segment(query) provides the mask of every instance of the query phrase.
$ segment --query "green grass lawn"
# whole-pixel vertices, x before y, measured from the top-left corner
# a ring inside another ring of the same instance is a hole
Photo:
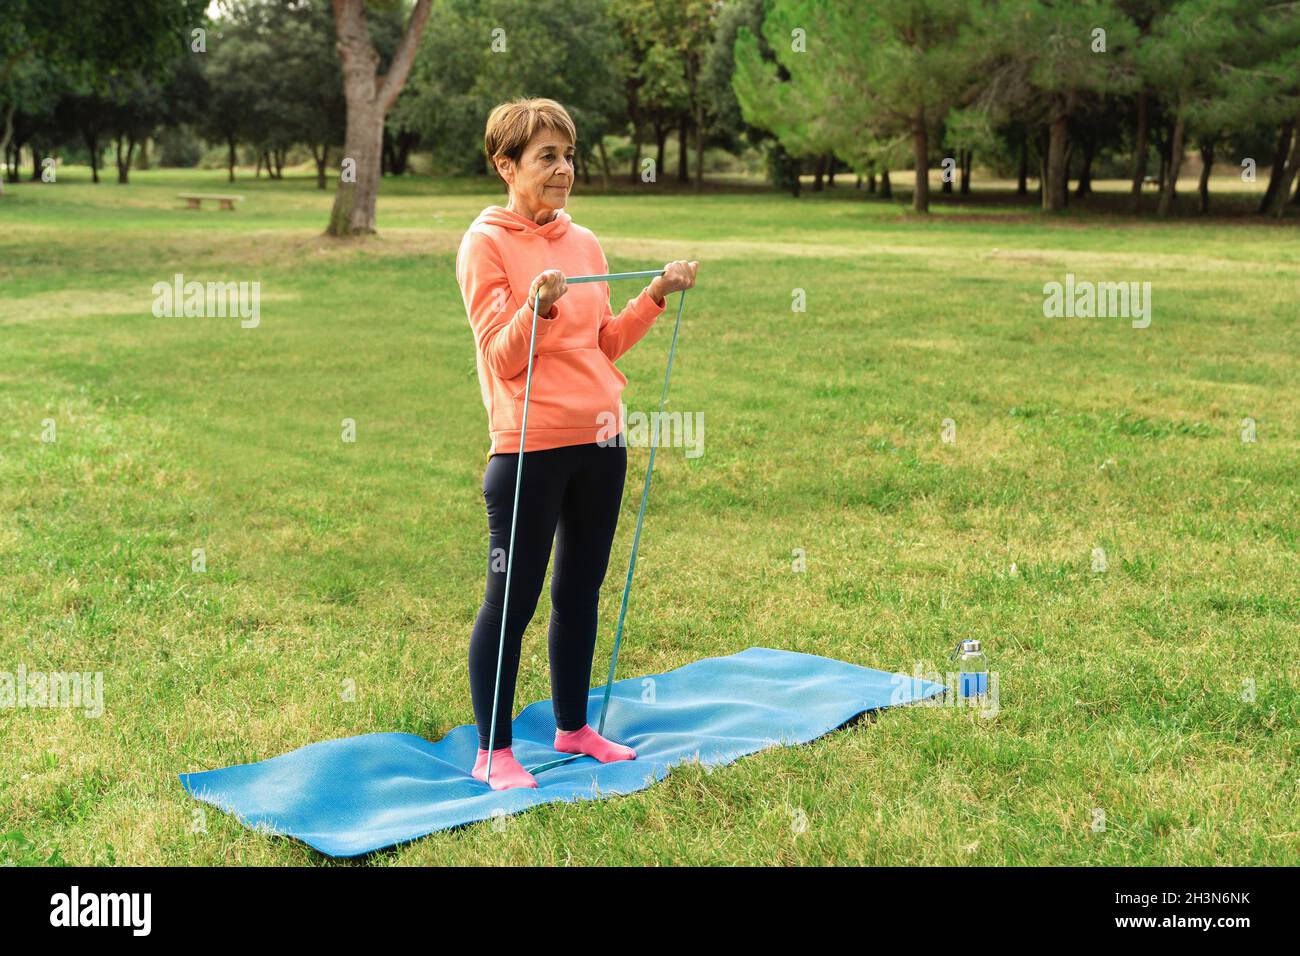
[[[894,709],[801,747],[770,750],[723,768],[682,767],[646,792],[606,801],[552,805],[365,857],[368,864],[1279,864],[1299,856],[1300,459],[1300,251],[1294,220],[1139,221],[1078,206],[1052,220],[1005,195],[936,208],[927,221],[841,181],[834,190],[797,199],[768,192],[574,194],[569,212],[600,237],[613,271],[654,268],[675,257],[701,260],[698,286],[687,295],[669,408],[704,414],[704,455],[659,451],[619,675],[651,674],[755,645],[809,652],[891,671],[942,671],[958,638],[981,637],[1000,681],[997,715],[941,706]],[[328,864],[304,845],[255,833],[184,794],[176,774],[268,758],[319,739],[398,730],[436,739],[472,718],[465,668],[467,639],[482,596],[487,531],[480,486],[488,440],[470,332],[452,268],[458,240],[479,209],[502,198],[486,181],[385,181],[376,238],[345,244],[320,238],[331,199],[310,178],[225,184],[223,172],[153,172],[95,186],[75,167],[52,185],[11,185],[0,203],[0,671],[103,671],[104,713],[96,719],[70,709],[0,709],[0,861],[87,864]],[[154,318],[152,285],[179,272],[187,279],[260,282],[261,325],[245,330],[236,318]],[[1078,280],[1151,282],[1151,326],[1136,330],[1126,318],[1044,318],[1044,282]],[[648,448],[632,448],[620,527],[602,600],[596,682],[607,666]],[[630,411],[656,407],[676,299],[661,321],[621,362]],[[548,696],[545,592],[526,638],[515,710]],[[174,195],[189,188],[246,195],[237,213],[185,211]],[[356,443],[340,440],[343,418],[356,420]],[[615,287],[615,311],[640,287]]]

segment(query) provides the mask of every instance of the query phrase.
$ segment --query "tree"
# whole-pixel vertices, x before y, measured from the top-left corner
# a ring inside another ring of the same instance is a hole
[[[850,99],[862,94],[867,111],[864,123],[881,134],[910,138],[916,178],[912,207],[917,213],[929,212],[929,169],[931,138],[951,108],[967,100],[968,79],[973,67],[972,48],[962,42],[969,6],[968,0],[890,0],[866,6],[864,25],[831,47],[831,59],[836,76],[835,89],[847,91]],[[837,28],[851,28],[847,20],[838,21]]]
[[[789,189],[796,198],[801,194],[801,159],[791,155],[769,129],[747,122],[736,94],[732,79],[736,72],[736,40],[742,27],[757,40],[757,60],[769,63],[776,70],[776,82],[788,82],[790,75],[777,59],[763,32],[763,23],[772,0],[738,0],[719,9],[714,36],[714,40],[704,67],[705,86],[711,93],[712,130],[717,143],[730,152],[741,153],[747,146],[760,149],[764,154],[768,179],[776,189]]]
[[[744,107],[747,100],[767,126],[782,125],[781,141],[794,151],[817,156],[833,152],[863,174],[874,157],[895,152],[901,140],[909,144],[917,173],[912,207],[921,214],[929,210],[928,172],[931,137],[950,108],[964,98],[970,67],[969,49],[959,42],[967,10],[966,0],[883,0],[866,5],[850,0],[776,0],[763,29],[774,51],[791,76],[790,84],[774,84],[770,70],[762,71],[752,37],[738,39],[736,93]],[[801,29],[808,40],[808,52],[801,52],[797,42]],[[756,88],[768,72],[766,96]]]
[[[833,149],[838,134],[826,121],[827,99],[832,95],[829,86],[831,80],[825,57],[825,46],[830,40],[828,29],[813,26],[813,15],[801,0],[775,0],[762,25],[762,35],[775,61],[766,57],[758,36],[743,24],[737,31],[733,52],[736,69],[730,81],[745,123],[770,131],[786,155],[800,160],[820,156]],[[794,172],[794,195],[799,196],[797,168]],[[815,53],[809,53],[808,43],[812,43]]]
[[[1271,0],[1242,0],[1236,17],[1243,23],[1236,35],[1236,48],[1228,55],[1218,83],[1216,98],[1207,110],[1215,121],[1240,138],[1262,123],[1277,129],[1276,147],[1268,186],[1258,211],[1280,217],[1284,214],[1292,183],[1300,171],[1300,7],[1293,3],[1278,3]]]
[[[625,6],[625,16],[640,24],[653,44],[669,52],[670,75],[681,75],[686,101],[686,110],[679,125],[680,139],[679,179],[685,180],[688,121],[695,131],[695,170],[694,183],[696,192],[702,191],[705,141],[708,126],[712,116],[711,103],[704,81],[704,72],[713,38],[717,6],[712,0],[638,0]]]
[[[207,52],[202,60],[202,98],[205,108],[199,112],[196,125],[202,136],[210,142],[225,145],[227,153],[228,182],[234,183],[238,143],[248,135],[255,124],[250,107],[257,98],[257,49],[252,28],[246,21],[230,18],[219,23],[219,35],[210,39]]]
[[[10,132],[7,149],[11,156],[10,181],[18,181],[18,154],[23,146],[31,143],[33,156],[33,181],[40,179],[39,144],[57,135],[56,109],[61,93],[61,77],[38,60],[28,58],[10,73],[9,90],[9,107],[5,113]],[[4,158],[6,150],[0,150],[0,161]],[[0,176],[0,192],[4,188]]]
[[[124,4],[114,0],[7,0],[0,21],[0,156],[8,147],[18,103],[15,81],[20,70],[29,59],[39,60],[44,67],[58,72],[66,84],[101,92],[109,76],[134,69],[153,71],[164,69],[175,55],[185,49],[190,30],[203,25],[204,0],[137,0]]]
[[[129,184],[129,173],[136,146],[145,141],[167,117],[167,100],[163,85],[142,70],[131,70],[109,78],[104,120],[109,134],[113,137],[119,184]]]
[[[526,0],[449,0],[438,9],[439,29],[424,39],[411,70],[411,76],[391,115],[394,128],[412,130],[430,145],[435,165],[471,173],[489,173],[483,150],[484,123],[492,107],[504,101],[525,96],[549,97],[564,105],[576,123],[578,168],[586,176],[607,132],[626,123],[625,85],[619,70],[628,63],[614,22],[608,17],[608,0],[556,0],[541,6],[529,6]],[[527,21],[528,29],[507,29],[500,25]]]
[[[1031,113],[1048,128],[1042,179],[1042,210],[1061,211],[1066,205],[1070,119],[1093,96],[1128,90],[1132,82],[1126,51],[1132,46],[1137,32],[1133,22],[1109,0],[1020,0],[1016,3],[1000,4],[994,0],[979,10],[980,32],[989,48],[998,52],[997,68],[991,72],[989,88],[1027,115]]]
[[[774,141],[771,132],[745,122],[731,82],[735,69],[734,45],[740,26],[746,26],[759,42],[759,54],[762,59],[775,63],[776,59],[762,34],[762,25],[768,0],[737,0],[719,9],[714,39],[704,66],[704,86],[711,94],[712,129],[716,142],[730,152],[738,154],[748,147],[761,147]]]
[[[1228,52],[1236,45],[1235,32],[1241,5],[1237,0],[1186,0],[1155,21],[1149,35],[1138,48],[1136,56],[1141,73],[1150,87],[1159,91],[1172,113],[1174,122],[1169,148],[1169,164],[1163,182],[1157,214],[1162,217],[1169,215],[1176,195],[1177,182],[1186,146],[1189,121],[1205,114],[1217,89],[1221,72],[1227,65]]]
[[[409,16],[401,39],[386,73],[378,75],[379,55],[368,33],[364,0],[332,0],[346,106],[346,127],[343,162],[352,165],[353,175],[340,175],[333,207],[326,232],[334,237],[373,233],[385,118],[405,83],[430,11],[430,0],[417,0]]]
[[[438,9],[439,29],[426,36],[418,49],[407,83],[391,112],[394,121],[417,131],[430,146],[434,164],[462,173],[486,173],[482,147],[483,121],[490,106],[475,88],[486,53],[487,42],[466,42],[465,37],[491,38],[491,25],[478,17],[481,11],[469,9],[464,0],[443,0]]]
[[[656,146],[654,173],[656,182],[666,169],[665,144],[670,131],[677,128],[680,134],[678,180],[685,182],[689,166],[686,153],[688,120],[692,109],[692,81],[688,79],[682,59],[684,49],[693,56],[701,40],[696,36],[677,37],[679,32],[693,30],[690,20],[697,5],[685,8],[671,0],[634,0],[609,3],[608,19],[622,41],[623,48],[615,63],[622,84],[633,147],[629,171],[630,181],[641,182],[641,145],[644,131],[651,130]],[[693,81],[697,91],[701,84],[698,77]]]
[[[1131,173],[1131,210],[1136,216],[1140,211],[1149,153],[1152,104],[1155,95],[1148,85],[1145,77],[1137,70],[1137,93],[1134,103],[1134,139]],[[1135,31],[1134,48],[1139,56],[1150,34],[1154,21],[1165,13],[1176,0],[1118,0],[1119,9],[1133,22]]]

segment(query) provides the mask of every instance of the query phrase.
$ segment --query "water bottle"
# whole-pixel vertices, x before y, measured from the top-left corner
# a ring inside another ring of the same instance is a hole
[[[958,659],[958,686],[960,696],[964,698],[983,697],[988,693],[989,672],[986,658],[982,650],[980,639],[966,639],[959,643],[951,657]]]

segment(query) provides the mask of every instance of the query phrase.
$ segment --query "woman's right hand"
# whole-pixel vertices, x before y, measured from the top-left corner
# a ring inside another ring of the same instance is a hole
[[[563,271],[556,269],[550,269],[542,272],[535,278],[530,286],[528,301],[530,304],[537,296],[537,316],[542,317],[549,313],[552,305],[560,299],[567,291],[567,284]]]

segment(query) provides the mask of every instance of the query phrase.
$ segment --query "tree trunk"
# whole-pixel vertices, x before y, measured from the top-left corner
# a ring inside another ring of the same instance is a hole
[[[1159,193],[1163,193],[1169,169],[1170,149],[1172,138],[1172,128],[1167,129],[1159,129],[1155,130],[1155,136],[1160,162],[1157,178],[1157,189]]]
[[[689,163],[688,121],[684,116],[679,125],[678,135],[679,141],[678,169],[677,177],[679,184],[686,184],[690,182]]]
[[[92,181],[95,185],[99,183],[99,169],[100,151],[98,145],[98,137],[97,132],[83,130],[83,138],[85,141],[90,158],[92,170]]]
[[[834,153],[827,155],[827,176],[826,185],[828,189],[834,189],[834,179],[836,168],[836,159]]]
[[[1017,196],[1027,196],[1028,160],[1027,134],[1022,139],[1020,146],[1020,151],[1017,186]]]
[[[398,136],[395,157],[394,172],[398,175],[405,175],[409,167],[410,155],[418,140],[418,136],[411,131],[403,130]]]
[[[1170,145],[1170,151],[1168,165],[1168,172],[1161,195],[1157,215],[1162,218],[1167,217],[1172,208],[1176,195],[1177,180],[1183,156],[1185,128],[1184,108],[1180,102]]]
[[[973,152],[970,148],[963,151],[963,161],[961,173],[961,180],[960,193],[965,196],[970,194],[971,168],[973,156]]]
[[[666,148],[667,128],[656,122],[655,128],[656,132],[657,152],[655,172],[656,181],[660,177],[666,175],[665,163],[666,161]]]
[[[1281,128],[1277,145],[1275,151],[1269,181],[1258,209],[1259,214],[1266,214],[1272,207],[1272,201],[1280,183],[1282,175],[1284,171],[1294,126],[1292,122],[1288,121]]]
[[[340,177],[327,234],[337,236],[374,233],[374,214],[380,171],[380,158],[384,118],[373,104],[359,104],[349,110],[348,129],[345,139],[344,159],[353,161],[352,182],[346,182]]]
[[[13,135],[13,120],[16,110],[16,101],[11,101],[8,106],[5,112],[5,119],[3,127],[3,131],[0,135],[0,157],[7,150],[11,139]],[[0,181],[0,196],[3,196],[4,190],[3,183]]]
[[[1059,106],[1051,123],[1045,174],[1042,205],[1044,211],[1054,212],[1064,210],[1066,202],[1066,153],[1068,137],[1068,117]]]
[[[868,192],[874,195],[877,191],[877,178],[875,172],[873,171],[868,174],[867,183]]]
[[[694,182],[696,192],[700,194],[703,190],[704,162],[704,137],[703,133],[704,119],[702,106],[697,111],[694,123],[696,161]]]
[[[913,116],[912,129],[916,173],[912,207],[916,213],[928,213],[929,209],[928,155],[928,129],[926,125],[923,111],[918,109]]]
[[[116,138],[116,160],[118,171],[118,184],[129,184],[129,174],[131,159],[135,146],[134,136],[129,134],[125,136],[127,143],[127,150],[124,157],[122,148],[124,136],[120,133]]]
[[[1291,124],[1294,141],[1290,149],[1290,157],[1283,170],[1278,187],[1274,194],[1271,212],[1275,217],[1280,218],[1284,215],[1291,189],[1291,185],[1300,167],[1300,115]]]
[[[1069,181],[1070,177],[1069,172],[1072,159],[1074,152],[1074,143],[1067,140],[1068,144],[1067,146],[1064,167],[1064,174],[1062,184],[1062,208],[1068,208],[1069,202]]]
[[[1198,186],[1199,200],[1198,209],[1201,214],[1207,214],[1209,210],[1209,193],[1208,186],[1212,167],[1214,163],[1215,150],[1213,143],[1205,143],[1201,145],[1200,154],[1202,165]]]
[[[326,170],[328,165],[329,143],[323,143],[319,152],[317,152],[315,145],[312,146],[313,156],[316,162],[317,170],[317,188],[321,190],[326,189]]]
[[[45,157],[40,149],[34,145],[31,147],[32,153],[32,168],[31,181],[36,182],[40,181],[42,172],[41,163]]]
[[[605,145],[603,135],[598,143],[598,150],[601,162],[601,167],[602,189],[608,191],[610,183],[611,173],[607,151]]]
[[[340,177],[326,233],[334,237],[374,233],[384,118],[406,81],[430,8],[431,0],[417,0],[385,75],[378,78],[379,55],[369,37],[364,0],[332,0],[338,51],[340,57],[347,110],[344,159],[355,162],[355,177]]]
[[[880,195],[882,199],[892,199],[892,187],[888,168],[881,171],[880,182]]]
[[[1036,151],[1039,161],[1034,195],[1036,203],[1041,207],[1044,195],[1044,184],[1046,180],[1046,168],[1049,136],[1047,125],[1040,124],[1035,135],[1036,145]]]
[[[1131,212],[1136,215],[1140,213],[1142,193],[1147,166],[1149,124],[1148,95],[1144,89],[1139,95],[1137,103],[1138,107],[1137,126],[1136,130],[1131,189]]]
[[[228,182],[233,183],[235,179],[236,151],[236,141],[233,136],[228,139]]]
[[[813,192],[819,192],[823,191],[824,185],[823,179],[825,170],[826,158],[824,154],[817,155],[814,171],[814,177]]]
[[[1083,156],[1079,179],[1076,191],[1076,196],[1082,198],[1091,194],[1091,169],[1096,150],[1095,142],[1090,140],[1083,144]]]

